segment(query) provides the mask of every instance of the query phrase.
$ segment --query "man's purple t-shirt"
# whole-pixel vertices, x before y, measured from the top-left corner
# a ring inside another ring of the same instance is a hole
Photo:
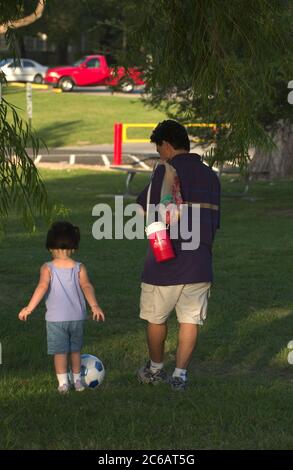
[[[176,254],[176,258],[160,263],[156,261],[149,245],[142,275],[142,281],[149,284],[158,285],[173,285],[206,282],[212,282],[213,278],[212,265],[212,245],[216,231],[220,224],[220,183],[218,178],[211,168],[202,163],[200,155],[188,153],[175,156],[169,163],[176,169],[180,182],[182,197],[184,202],[202,204],[200,211],[200,246],[195,250],[181,250],[182,239],[172,240],[173,247]],[[152,188],[150,198],[150,204],[160,204],[160,193],[166,167],[159,165],[152,176]],[[146,206],[148,186],[137,197],[137,201],[146,211]]]

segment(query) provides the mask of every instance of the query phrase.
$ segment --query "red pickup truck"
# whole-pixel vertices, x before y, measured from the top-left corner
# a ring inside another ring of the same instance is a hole
[[[135,68],[130,68],[126,70],[124,67],[110,68],[107,63],[105,55],[90,55],[84,57],[71,66],[64,66],[49,68],[45,76],[45,82],[61,89],[65,92],[69,92],[76,86],[96,86],[100,85],[114,87],[124,92],[132,92],[135,85],[144,85],[144,83],[141,72]]]

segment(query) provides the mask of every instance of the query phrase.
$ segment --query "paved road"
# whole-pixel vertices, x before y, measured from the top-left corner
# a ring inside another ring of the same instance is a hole
[[[53,162],[51,163],[62,162],[76,164],[102,165],[109,166],[113,161],[113,144],[102,144],[100,145],[92,145],[77,147],[61,147],[44,150],[40,149],[36,162]],[[148,156],[152,157],[158,155],[154,145],[149,143],[141,144],[130,143],[123,145],[123,163],[130,163],[141,158],[145,159]],[[203,148],[198,146],[193,149],[193,152],[201,154],[203,153]]]
[[[144,86],[139,86],[135,87],[134,91],[130,93],[123,93],[118,91],[114,91],[110,88],[105,86],[79,87],[75,86],[70,93],[79,93],[92,95],[109,96],[116,96],[130,98],[128,97],[136,98],[140,98],[144,91]],[[62,92],[60,89],[53,88],[52,86],[45,84],[36,84],[32,83],[31,85],[34,90],[37,90],[47,92],[55,91]],[[25,88],[27,83],[19,82],[9,82],[8,86],[11,87],[10,92],[13,93],[13,88],[20,89]]]
[[[104,87],[100,86],[101,87],[74,87],[73,91],[69,93],[76,93],[90,95],[108,96],[112,96],[128,98],[140,98],[145,88],[141,87],[137,87],[132,93],[124,93],[116,91],[115,92],[111,91],[108,87]]]

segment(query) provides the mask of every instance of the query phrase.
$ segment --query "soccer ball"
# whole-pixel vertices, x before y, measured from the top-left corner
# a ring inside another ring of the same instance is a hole
[[[91,389],[95,389],[102,384],[105,374],[105,369],[103,364],[101,360],[93,355],[87,354],[82,354],[81,357],[81,380],[84,386]]]
[[[287,361],[288,359],[288,363],[292,365],[293,363],[293,351],[290,351],[288,354]],[[287,346],[288,349],[293,349],[293,340],[290,340]]]

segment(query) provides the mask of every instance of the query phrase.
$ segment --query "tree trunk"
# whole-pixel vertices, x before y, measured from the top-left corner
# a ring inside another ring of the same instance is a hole
[[[32,14],[20,19],[12,21],[10,21],[6,24],[0,24],[0,34],[5,34],[9,27],[10,28],[18,28],[26,26],[34,22],[42,16],[45,6],[46,0],[39,0],[37,6],[35,10]]]
[[[57,50],[58,64],[63,65],[69,64],[68,63],[68,44],[69,42],[67,38],[65,37],[62,41],[58,42],[57,46]]]
[[[260,149],[256,149],[255,154],[249,166],[251,174],[267,176],[269,178],[281,178],[293,176],[293,124],[287,122],[280,125],[277,131],[274,135],[273,139],[276,145],[277,146],[270,151],[266,152]]]

